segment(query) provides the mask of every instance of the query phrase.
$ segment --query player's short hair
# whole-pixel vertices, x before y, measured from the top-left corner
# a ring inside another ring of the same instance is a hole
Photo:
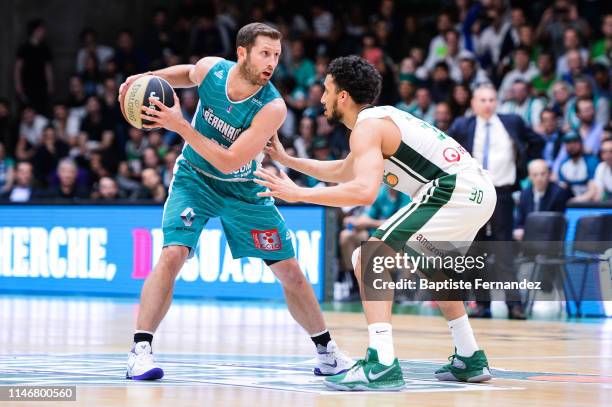
[[[382,82],[382,77],[375,67],[367,61],[359,56],[352,55],[334,59],[329,65],[327,73],[332,77],[339,91],[343,90],[347,91],[356,104],[368,104],[373,103],[380,94]]]
[[[268,37],[274,40],[282,40],[282,35],[279,31],[268,25],[258,22],[247,24],[238,31],[236,41],[236,46],[245,48],[249,51],[255,43],[258,36],[263,36]]]

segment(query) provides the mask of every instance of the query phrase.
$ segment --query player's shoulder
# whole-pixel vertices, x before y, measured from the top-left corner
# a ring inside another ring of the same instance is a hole
[[[192,79],[195,83],[200,84],[204,80],[211,69],[220,63],[225,62],[230,62],[223,58],[210,56],[209,57],[205,57],[198,60],[194,67],[194,74]]]
[[[287,108],[285,103],[282,98],[274,98],[266,103],[255,116],[264,120],[279,120],[283,121],[285,119],[287,112]]]

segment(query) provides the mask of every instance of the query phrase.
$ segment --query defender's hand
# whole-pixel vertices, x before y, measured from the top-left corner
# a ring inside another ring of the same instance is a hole
[[[278,137],[278,133],[275,133],[264,148],[264,152],[269,155],[271,159],[278,162],[283,165],[286,165],[286,159],[289,157],[284,148]]]
[[[280,171],[280,177],[263,168],[260,168],[253,174],[264,179],[262,180],[256,178],[252,180],[260,185],[267,187],[270,190],[256,194],[261,197],[273,197],[281,199],[287,202],[296,202],[300,201],[302,188],[296,185],[284,172]]]

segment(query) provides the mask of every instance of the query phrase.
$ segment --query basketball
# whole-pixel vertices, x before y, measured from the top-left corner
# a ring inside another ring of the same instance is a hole
[[[142,111],[141,108],[143,105],[158,110],[155,105],[149,102],[149,98],[153,97],[157,99],[170,108],[174,105],[174,91],[170,84],[165,80],[157,76],[151,75],[145,75],[134,81],[126,91],[125,95],[121,101],[121,110],[123,115],[129,124],[140,129],[145,125],[150,124],[150,121],[141,119],[140,115]]]

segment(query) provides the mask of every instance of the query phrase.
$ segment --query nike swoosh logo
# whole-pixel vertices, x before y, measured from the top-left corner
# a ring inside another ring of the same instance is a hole
[[[389,367],[389,368],[382,371],[378,373],[373,373],[371,370],[368,374],[368,379],[371,381],[373,381],[379,378],[394,368],[394,366]]]
[[[322,364],[333,368],[337,367],[338,364],[337,361],[338,360],[334,361],[334,364],[330,364],[322,362],[321,362]]]
[[[376,331],[377,334],[380,333],[388,332],[388,330],[384,330],[380,331]]]

